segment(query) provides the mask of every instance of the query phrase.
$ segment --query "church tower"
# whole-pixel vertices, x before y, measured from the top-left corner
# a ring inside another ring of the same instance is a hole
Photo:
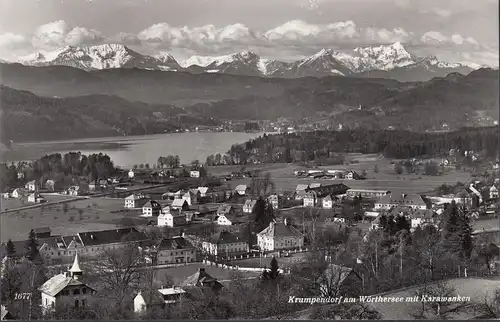
[[[73,279],[78,280],[83,274],[83,272],[80,267],[79,262],[78,253],[76,253],[72,267],[70,268],[68,272],[70,277],[75,278]]]

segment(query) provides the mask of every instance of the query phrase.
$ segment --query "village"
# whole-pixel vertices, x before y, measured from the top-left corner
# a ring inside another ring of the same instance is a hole
[[[293,169],[286,175],[288,181],[301,180],[292,190],[276,189],[275,178],[266,171],[232,167],[234,171],[222,173],[214,168],[196,164],[176,170],[135,168],[128,171],[118,170],[113,176],[70,185],[64,180],[49,179],[42,183],[36,180],[27,181],[23,187],[11,187],[2,193],[2,219],[20,217],[22,212],[40,210],[40,218],[22,226],[18,233],[27,237],[3,241],[0,251],[3,263],[14,257],[19,262],[31,240],[36,240],[37,250],[46,266],[60,273],[50,277],[37,290],[41,296],[36,304],[29,298],[30,305],[40,306],[44,312],[54,312],[68,301],[76,308],[87,305],[98,291],[98,287],[86,284],[82,274],[92,274],[84,268],[102,260],[103,254],[132,246],[138,253],[142,268],[173,277],[168,286],[161,283],[152,294],[139,289],[131,292],[133,312],[140,315],[154,307],[173,306],[198,295],[199,289],[219,290],[227,286],[233,272],[238,272],[248,279],[259,279],[271,269],[283,275],[290,274],[296,264],[306,262],[311,255],[330,247],[317,241],[323,238],[319,231],[339,234],[356,230],[366,244],[376,230],[384,230],[390,218],[405,218],[410,234],[429,226],[440,229],[448,203],[460,205],[470,218],[474,236],[485,236],[496,249],[486,264],[491,275],[500,273],[499,187],[498,165],[493,165],[490,179],[474,180],[463,184],[451,192],[425,195],[402,189],[397,191],[362,186],[368,174],[349,169]],[[334,263],[328,254],[330,264],[344,281],[343,271],[356,272],[356,268]],[[57,213],[68,222],[62,223],[52,215]],[[2,317],[8,313],[9,309],[2,305]],[[66,228],[71,225],[78,226],[78,230]],[[457,275],[468,277],[466,271]],[[24,179],[20,171],[17,179]],[[91,229],[104,226],[108,229]]]

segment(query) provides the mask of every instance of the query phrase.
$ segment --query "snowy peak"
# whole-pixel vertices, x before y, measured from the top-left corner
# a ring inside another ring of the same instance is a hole
[[[37,66],[52,65],[61,65],[79,68],[86,70],[93,70],[117,68],[132,68],[134,67],[146,69],[163,70],[177,70],[181,68],[172,56],[168,57],[164,56],[160,59],[138,53],[123,45],[117,44],[105,44],[101,45],[91,46],[85,47],[67,46],[53,52],[45,54],[35,54],[28,60],[24,61],[24,63]]]

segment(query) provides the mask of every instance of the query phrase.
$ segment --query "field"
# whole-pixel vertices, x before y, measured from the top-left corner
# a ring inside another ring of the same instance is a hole
[[[16,240],[22,240],[26,239],[30,230],[34,228],[49,226],[52,230],[53,234],[70,235],[83,231],[113,229],[117,227],[122,219],[126,217],[137,218],[140,214],[140,210],[135,210],[124,212],[122,199],[100,198],[93,198],[67,203],[67,212],[64,213],[64,205],[51,205],[9,213],[1,214],[1,241],[3,242],[9,239]]]
[[[379,158],[375,155],[359,155],[353,154],[348,157],[350,163],[342,165],[318,167],[321,169],[338,170],[353,170],[359,173],[366,171],[367,175],[367,180],[340,180],[299,178],[293,175],[293,170],[307,169],[301,165],[285,164],[267,164],[249,165],[245,167],[245,171],[250,171],[258,169],[264,172],[269,172],[275,184],[277,192],[290,191],[294,191],[298,184],[322,183],[323,185],[338,183],[342,182],[351,188],[366,189],[378,189],[398,192],[415,193],[425,194],[431,192],[437,187],[445,183],[454,185],[457,181],[466,182],[472,179],[469,173],[452,169],[446,169],[444,174],[437,176],[428,176],[421,174],[396,174],[390,160],[382,158]],[[215,175],[222,175],[241,170],[242,166],[217,166],[209,168],[209,172]],[[251,179],[246,178],[226,182],[232,189],[240,184],[248,184]],[[375,167],[378,167],[378,173],[374,171]]]
[[[18,198],[12,198],[6,199],[2,197],[0,202],[1,206],[1,211],[6,211],[10,209],[15,209],[23,207],[34,206],[39,205],[36,203],[28,202],[27,197],[16,199]],[[72,200],[76,197],[53,194],[48,194],[40,193],[45,198],[46,202],[57,202],[65,200]]]

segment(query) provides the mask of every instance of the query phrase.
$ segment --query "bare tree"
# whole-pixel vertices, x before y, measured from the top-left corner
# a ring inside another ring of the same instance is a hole
[[[252,175],[252,178],[250,184],[250,192],[255,195],[264,196],[265,196],[274,192],[275,187],[275,183],[274,182],[271,178],[270,172],[266,172],[261,178],[260,173],[261,175],[260,171],[254,171]]]
[[[20,292],[23,282],[23,275],[20,269],[20,265],[16,264],[13,259],[7,258],[1,265],[1,274],[2,272],[1,281],[1,295],[2,303],[6,303],[10,306],[14,304],[16,294]]]
[[[107,249],[102,252],[99,261],[93,262],[91,268],[98,277],[99,282],[102,288],[98,294],[104,294],[107,298],[115,300],[120,311],[123,312],[124,308],[124,303],[126,296],[139,288],[141,282],[145,260],[143,255],[135,243],[129,241],[126,245],[117,249]]]
[[[458,295],[454,287],[444,280],[429,284],[424,284],[415,291],[415,295],[418,296],[422,306],[415,312],[412,315],[417,318],[422,319],[434,318],[439,319],[446,319],[451,315],[460,313],[468,310],[471,306],[468,301],[456,301],[452,298],[457,298]]]
[[[341,304],[334,305],[323,307],[319,307],[312,312],[309,318],[315,320],[380,320],[382,317],[380,313],[373,308],[366,304],[362,303],[343,303]]]
[[[491,299],[486,295],[484,299],[481,303],[475,305],[474,308],[479,314],[476,318],[489,319],[500,319],[500,288],[495,291],[495,293]]]

